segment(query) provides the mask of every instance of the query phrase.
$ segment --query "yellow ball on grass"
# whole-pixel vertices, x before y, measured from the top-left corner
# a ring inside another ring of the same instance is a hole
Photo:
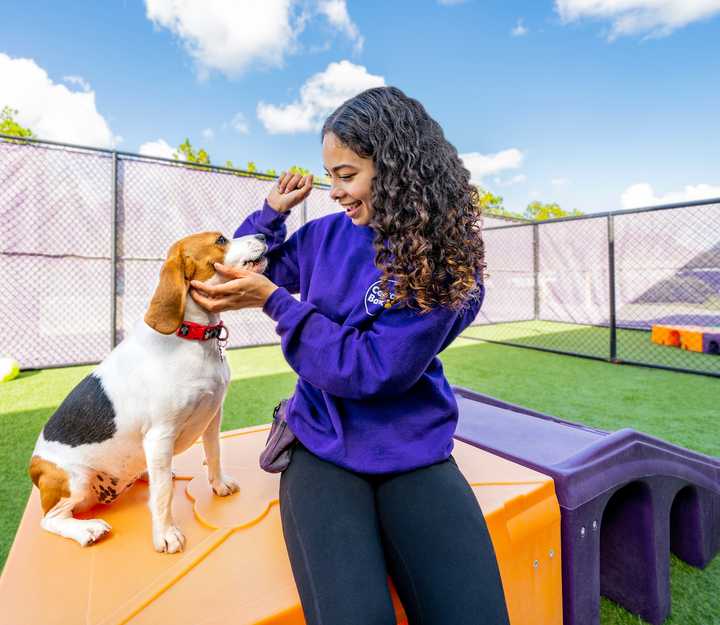
[[[20,366],[17,360],[10,357],[0,357],[0,383],[9,382],[18,376],[20,371]]]

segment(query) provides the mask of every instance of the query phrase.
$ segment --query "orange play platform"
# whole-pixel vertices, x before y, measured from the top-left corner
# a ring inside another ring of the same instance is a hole
[[[657,344],[678,347],[689,351],[711,353],[717,353],[717,342],[720,335],[720,327],[710,327],[690,325],[664,325],[654,324],[651,329],[651,341]],[[714,342],[714,349],[711,348]]]
[[[681,336],[679,327],[671,326],[665,326],[656,324],[651,327],[651,341],[656,344],[669,346],[680,347],[680,342]]]
[[[0,580],[0,625],[225,625],[292,625],[305,623],[283,539],[278,506],[279,475],[266,474],[257,465],[270,426],[264,425],[223,433],[221,441],[225,470],[239,481],[242,491],[224,499],[214,496],[206,480],[201,443],[175,458],[174,516],[187,537],[185,552],[171,555],[155,553],[152,546],[146,483],[137,483],[111,506],[100,505],[82,517],[103,518],[112,526],[111,534],[96,544],[83,548],[73,541],[42,531],[39,495],[34,488]],[[560,513],[552,478],[456,440],[453,455],[473,489],[485,515],[497,555],[512,625],[558,625],[562,624]],[[391,585],[398,623],[406,623],[403,610]]]

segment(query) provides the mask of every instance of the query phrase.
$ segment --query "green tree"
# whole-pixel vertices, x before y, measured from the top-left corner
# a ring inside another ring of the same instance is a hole
[[[494,212],[499,212],[504,211],[503,202],[503,197],[495,195],[491,192],[479,187],[477,187],[480,200],[479,202],[483,211]]]
[[[248,161],[246,166],[243,171],[238,170],[235,175],[248,177],[250,174],[251,176],[265,179],[276,178],[278,175],[276,169],[272,168],[265,170],[265,172],[261,172],[254,161]],[[196,153],[187,139],[178,149],[184,155],[189,162],[196,162],[204,164],[209,164],[209,158],[204,150],[200,150]],[[309,175],[311,170],[295,165],[294,165],[287,170],[292,173],[297,173],[301,175]],[[226,160],[224,167],[231,169],[236,169],[232,160]],[[197,160],[203,156],[208,158],[208,161]]]
[[[206,165],[210,165],[210,158],[208,153],[202,148],[200,148],[196,151],[193,147],[188,138],[186,138],[184,142],[179,146],[177,150],[173,155],[176,160],[180,159],[181,154],[187,162]]]
[[[301,176],[305,176],[311,174],[310,170],[296,165],[294,165],[289,168],[288,172],[295,174],[300,174]]]
[[[255,177],[265,179],[269,179],[277,177],[277,175],[274,169],[269,169],[263,173],[258,170],[256,163],[252,161],[248,161],[245,171],[237,169],[232,160],[226,160],[224,167],[231,169],[235,169],[234,175],[242,177]]]
[[[26,138],[34,138],[35,136],[33,132],[28,128],[25,128],[15,121],[18,111],[7,106],[5,106],[0,113],[0,134],[3,134]]]
[[[538,220],[544,220],[570,216],[579,216],[584,214],[576,209],[571,212],[564,211],[557,203],[549,203],[545,204],[536,200],[528,205],[525,212],[525,217],[529,219]]]
[[[477,187],[479,198],[479,203],[483,214],[498,216],[516,219],[526,219],[523,215],[506,210],[503,204],[503,198],[488,191],[480,187]]]

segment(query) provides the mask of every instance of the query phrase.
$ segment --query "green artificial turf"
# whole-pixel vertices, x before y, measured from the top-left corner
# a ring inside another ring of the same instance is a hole
[[[453,383],[571,420],[610,430],[631,427],[706,454],[720,456],[720,425],[717,408],[720,385],[717,380],[708,377],[620,365],[464,339],[459,339],[441,355],[449,381]],[[72,367],[23,372],[17,380],[0,386],[0,470],[4,478],[0,483],[0,563],[4,563],[31,488],[26,468],[37,434],[60,401],[94,367]],[[278,346],[229,351],[233,377],[226,402],[223,429],[232,429],[269,421],[273,405],[292,391],[296,376],[285,362]],[[720,556],[702,572],[673,557],[671,561],[672,615],[665,625],[720,625]],[[601,625],[630,625],[643,622],[608,600],[602,599]]]
[[[465,335],[491,341],[505,342],[517,345],[535,347],[608,359],[610,352],[610,329],[603,327],[538,320],[473,326],[465,331]],[[720,355],[699,353],[668,346],[659,345],[651,342],[651,332],[644,330],[617,329],[616,338],[616,356],[617,360],[670,367],[693,371],[720,374]]]

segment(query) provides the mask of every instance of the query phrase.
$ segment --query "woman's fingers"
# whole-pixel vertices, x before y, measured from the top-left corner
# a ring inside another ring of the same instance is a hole
[[[291,206],[297,201],[304,199],[309,194],[312,189],[313,179],[313,175],[311,174],[304,176],[298,173],[282,172],[277,183],[277,192],[282,195],[297,193],[293,194],[297,197],[290,196]]]
[[[236,278],[224,283],[216,285],[210,285],[195,281],[191,281],[191,286],[195,289],[206,295],[214,297],[219,297],[237,295],[242,297],[246,291],[246,287],[242,284],[243,278]]]
[[[286,192],[290,192],[293,191],[299,187],[299,184],[303,177],[297,173],[292,176],[292,177],[288,182],[286,186]]]
[[[210,289],[213,289],[212,285],[206,285],[205,283],[195,280],[191,280],[190,284],[191,288],[191,292],[195,291],[201,293],[206,296],[210,294]]]
[[[302,199],[304,199],[309,195],[312,190],[313,186],[313,175],[311,174],[305,177],[304,183],[302,187]]]
[[[214,299],[202,294],[201,292],[195,289],[190,289],[190,295],[195,302],[203,308],[211,312],[220,312],[226,308],[221,308],[222,304],[221,300]]]
[[[223,276],[231,278],[237,278],[246,277],[254,273],[241,268],[229,266],[218,262],[219,263],[214,263],[214,267],[217,273],[221,274]]]
[[[244,269],[225,265],[220,263],[214,263],[214,267],[217,273],[230,280],[223,283],[217,284],[211,284],[196,280],[191,280],[190,285],[192,288],[208,296],[219,297],[227,295],[243,295],[248,290],[250,283],[258,274]]]
[[[277,184],[277,191],[282,196],[286,196],[286,198],[277,198],[272,201],[282,204],[281,208],[283,211],[291,208],[301,201],[306,198],[312,189],[313,179],[312,174],[305,176],[298,173],[294,174],[290,173],[283,173],[280,177]]]
[[[237,310],[249,307],[253,305],[252,303],[242,299],[244,293],[240,292],[232,294],[236,297],[227,296],[223,297],[209,297],[192,288],[190,294],[194,301],[207,311],[214,313],[218,313],[230,310]]]
[[[220,294],[219,287],[222,285],[212,285],[201,282],[194,280],[190,281],[190,286],[195,290],[201,293],[206,296],[216,296]]]

